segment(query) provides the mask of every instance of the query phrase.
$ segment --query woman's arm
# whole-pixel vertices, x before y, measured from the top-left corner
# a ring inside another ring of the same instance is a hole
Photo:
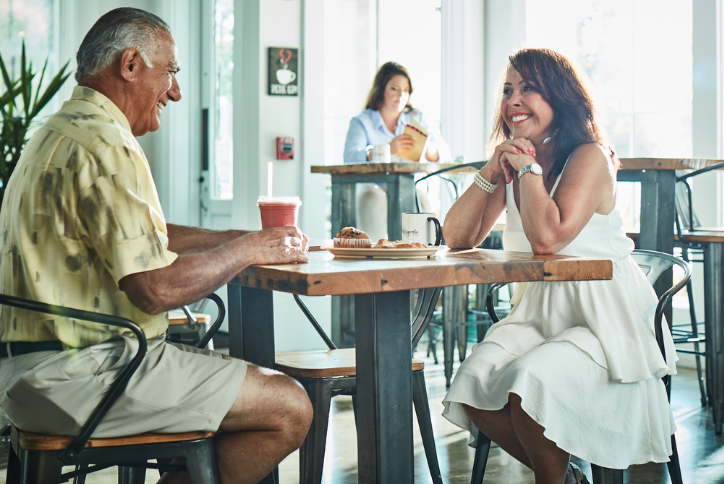
[[[615,206],[615,184],[616,176],[612,161],[599,145],[592,143],[580,146],[571,154],[553,198],[549,195],[544,185],[542,176],[527,173],[519,179],[520,201],[520,210],[524,231],[535,254],[552,254],[558,252],[570,243],[590,220],[594,213],[608,214]],[[533,157],[523,152],[523,154],[506,154],[513,169],[517,170],[533,162]]]
[[[450,247],[459,249],[477,247],[489,234],[498,218],[506,207],[505,192],[505,179],[498,161],[489,161],[480,171],[481,176],[498,187],[490,194],[473,183],[452,206],[445,218],[443,228],[445,243]],[[499,160],[498,149],[491,160]]]
[[[435,162],[440,161],[444,162],[452,160],[451,150],[448,145],[442,137],[437,129],[431,128],[426,118],[422,112],[418,110],[415,110],[412,116],[417,118],[420,123],[428,132],[429,137],[426,151],[425,152],[425,158],[429,161]]]
[[[359,163],[364,163],[368,161],[368,153],[369,141],[367,133],[361,121],[356,117],[351,120],[346,139],[344,151],[344,164]]]

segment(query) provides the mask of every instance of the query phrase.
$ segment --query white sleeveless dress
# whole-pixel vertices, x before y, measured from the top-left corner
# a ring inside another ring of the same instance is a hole
[[[523,410],[545,429],[544,435],[562,449],[580,458],[604,467],[620,469],[648,462],[667,462],[671,453],[670,437],[676,429],[661,376],[675,373],[676,352],[667,325],[663,323],[667,361],[663,359],[655,340],[654,319],[657,297],[645,276],[630,256],[635,244],[624,234],[621,215],[615,210],[607,215],[595,214],[575,239],[557,254],[612,259],[614,277],[609,281],[516,283],[512,301],[515,305],[509,316],[492,326],[481,343],[475,345],[459,369],[444,401],[444,417],[472,434],[471,446],[478,432],[460,404],[484,410],[500,410],[507,404],[509,392],[520,396]],[[506,188],[507,217],[503,238],[504,250],[531,253],[510,183]]]

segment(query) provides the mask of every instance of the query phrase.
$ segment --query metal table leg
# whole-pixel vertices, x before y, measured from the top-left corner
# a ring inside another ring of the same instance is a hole
[[[267,368],[274,368],[275,362],[274,331],[273,300],[273,292],[268,290],[246,287],[233,284],[227,284],[228,300],[229,352],[230,356],[236,357]],[[259,482],[263,484],[276,484],[275,471]]]
[[[356,295],[356,332],[358,451],[358,483],[398,484],[414,482],[413,465],[413,436],[411,351],[410,298],[410,291]]]
[[[706,342],[707,350],[711,356],[711,364],[706,368],[712,373],[710,378],[711,386],[711,399],[716,435],[722,435],[722,422],[724,407],[724,302],[721,297],[724,292],[724,244],[718,243],[708,243],[705,249],[705,262],[704,267]]]

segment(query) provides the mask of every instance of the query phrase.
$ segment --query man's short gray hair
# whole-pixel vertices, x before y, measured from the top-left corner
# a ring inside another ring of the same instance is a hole
[[[78,82],[101,71],[113,62],[117,61],[125,50],[129,48],[135,48],[139,51],[144,62],[149,67],[153,67],[147,54],[147,50],[155,46],[159,32],[164,31],[170,33],[170,27],[159,17],[143,10],[129,7],[123,7],[111,11],[103,15],[94,25],[86,35],[79,49],[76,57],[78,66],[75,76]]]

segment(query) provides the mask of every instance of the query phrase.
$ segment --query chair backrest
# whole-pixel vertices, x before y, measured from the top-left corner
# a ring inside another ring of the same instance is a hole
[[[465,168],[473,168],[478,170],[488,162],[486,161],[476,161],[478,162],[473,162],[458,164],[452,167],[447,167],[432,173],[430,173],[420,178],[415,181],[415,188],[421,182],[425,181],[433,177],[437,177],[446,182],[452,193],[454,201],[458,198],[460,193],[460,189],[456,183],[456,182],[442,175],[448,172]],[[420,204],[417,195],[417,189],[415,192],[415,197],[416,211],[420,213]]]
[[[633,251],[631,255],[642,270],[651,284],[654,285],[662,273],[674,265],[679,265],[685,272],[685,274],[688,278],[690,273],[688,265],[682,260],[675,256],[659,252],[638,249]]]
[[[675,201],[675,206],[677,214],[677,231],[681,236],[680,229],[694,230],[701,225],[693,212],[692,201],[692,191],[687,180],[708,172],[716,170],[724,169],[724,162],[719,162],[701,169],[692,171],[676,178]]]

